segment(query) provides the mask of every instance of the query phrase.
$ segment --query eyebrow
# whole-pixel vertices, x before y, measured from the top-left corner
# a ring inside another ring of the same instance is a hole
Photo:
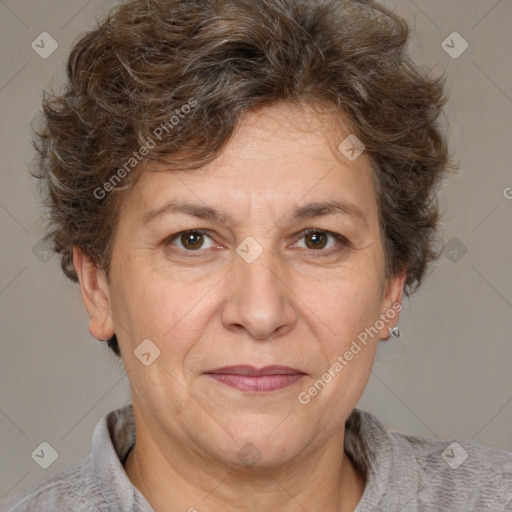
[[[315,202],[300,206],[295,207],[288,216],[290,222],[298,221],[306,218],[310,218],[340,214],[351,218],[366,229],[369,225],[364,211],[359,207],[353,203],[341,200],[336,201],[322,202]],[[174,213],[183,213],[203,219],[213,220],[228,225],[232,225],[233,221],[227,213],[221,210],[217,210],[203,205],[194,204],[176,200],[172,200],[157,209],[148,211],[144,214],[142,222],[145,225],[160,215]]]

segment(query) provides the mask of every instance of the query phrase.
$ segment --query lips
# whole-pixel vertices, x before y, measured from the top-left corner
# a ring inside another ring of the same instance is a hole
[[[258,368],[248,365],[241,365],[239,366],[228,366],[204,372],[208,374],[225,374],[236,375],[259,376],[282,375],[305,374],[299,370],[284,366],[273,365],[260,368]]]
[[[306,374],[297,369],[284,366],[279,366],[275,365],[258,368],[247,365],[238,365],[219,368],[206,372],[206,374],[220,383],[245,392],[251,392],[255,393],[276,391],[289,386],[300,380]]]

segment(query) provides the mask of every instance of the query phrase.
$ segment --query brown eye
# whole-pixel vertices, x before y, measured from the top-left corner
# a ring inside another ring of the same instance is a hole
[[[187,252],[200,252],[199,250],[207,249],[208,247],[204,247],[205,237],[211,239],[207,234],[202,231],[196,230],[189,230],[174,235],[167,240],[165,244],[172,245],[176,245],[180,249]]]
[[[315,256],[328,256],[346,249],[352,247],[349,241],[343,236],[339,234],[324,230],[310,228],[302,232],[300,239],[305,239],[305,249]],[[213,239],[204,230],[188,230],[173,235],[164,241],[165,245],[172,245],[178,248],[183,253],[190,255],[195,252],[197,256],[203,255],[205,250],[214,247]],[[211,245],[205,247],[205,237],[210,240]],[[329,248],[329,240],[334,241]]]
[[[188,250],[192,250],[200,248],[203,242],[203,234],[196,232],[188,232],[181,234],[180,239],[184,247]]]
[[[305,239],[305,248],[309,250],[311,255],[318,256],[328,256],[351,247],[350,241],[340,234],[318,229],[309,228],[301,233],[301,239]],[[329,238],[335,242],[329,247],[327,247],[329,243]]]
[[[306,244],[308,248],[315,249],[323,249],[327,243],[328,239],[327,235],[322,232],[310,232],[305,235]],[[309,241],[311,245],[308,244],[308,240]]]

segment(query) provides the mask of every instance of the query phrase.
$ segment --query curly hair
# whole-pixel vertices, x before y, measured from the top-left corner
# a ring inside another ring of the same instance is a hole
[[[47,236],[61,257],[62,272],[74,282],[79,281],[73,265],[73,246],[79,246],[109,278],[110,261],[122,192],[138,181],[144,163],[150,160],[165,162],[182,171],[198,168],[214,160],[226,146],[245,113],[283,101],[294,104],[329,105],[365,146],[375,182],[387,277],[406,271],[405,294],[409,296],[420,286],[429,265],[442,254],[434,246],[440,214],[435,193],[445,175],[455,170],[438,119],[447,100],[444,75],[435,78],[414,63],[406,51],[410,31],[403,18],[373,0],[128,0],[110,10],[73,47],[67,63],[67,80],[62,94],[43,93],[42,127],[35,131],[36,167],[31,173],[44,184],[48,216]],[[116,335],[109,340],[109,347],[120,356]]]

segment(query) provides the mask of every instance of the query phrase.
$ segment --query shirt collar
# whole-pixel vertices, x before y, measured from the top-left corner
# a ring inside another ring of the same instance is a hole
[[[135,424],[132,404],[123,407],[110,412],[101,419],[94,430],[92,442],[92,460],[93,472],[96,483],[108,505],[109,511],[114,512],[154,512],[140,491],[132,484],[125,471],[123,464],[128,453],[135,442]]]
[[[398,469],[396,465],[396,456],[393,449],[393,441],[390,435],[376,417],[364,411],[354,409],[345,424],[345,436],[344,443],[345,451],[351,459],[358,470],[364,474],[366,479],[365,489],[359,503],[354,512],[361,512],[369,510],[383,510],[375,507],[382,506],[386,495],[390,489],[394,487],[392,483],[398,475]],[[385,503],[389,510],[393,510],[393,504]]]

